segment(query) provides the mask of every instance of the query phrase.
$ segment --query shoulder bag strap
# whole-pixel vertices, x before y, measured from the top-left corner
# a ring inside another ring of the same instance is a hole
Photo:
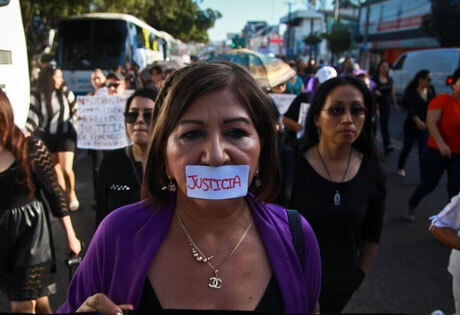
[[[302,267],[305,265],[305,249],[303,235],[302,231],[300,214],[295,210],[291,209],[287,209],[288,219],[291,233],[293,240],[294,245],[297,255]]]

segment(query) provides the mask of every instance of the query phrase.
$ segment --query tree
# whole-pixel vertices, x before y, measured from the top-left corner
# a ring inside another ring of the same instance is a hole
[[[313,55],[316,57],[318,55],[317,50],[318,50],[318,46],[321,42],[322,40],[322,36],[317,32],[311,32],[308,36],[304,38],[304,43],[311,48],[309,50],[309,55],[310,59],[312,57],[312,52],[314,52]]]
[[[431,6],[432,12],[431,16],[426,17],[424,23],[424,28],[427,33],[436,37],[442,47],[460,46],[460,38],[458,35],[458,29],[460,29],[460,19],[458,18],[460,15],[460,1],[456,0],[431,0]]]
[[[330,50],[333,55],[333,60],[330,62],[333,63],[334,57],[339,57],[342,52],[348,51],[351,47],[352,42],[351,39],[351,33],[348,26],[338,21],[333,24],[330,33],[324,33],[322,36],[327,40],[328,44]]]

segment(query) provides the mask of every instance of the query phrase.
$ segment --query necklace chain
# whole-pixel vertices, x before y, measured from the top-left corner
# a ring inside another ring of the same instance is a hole
[[[215,267],[210,261],[214,256],[206,256],[193,240],[190,234],[184,224],[181,218],[177,209],[176,209],[175,213],[179,223],[187,238],[191,247],[192,247],[192,253],[194,248],[198,254],[205,259],[199,261],[205,262],[214,273],[215,277],[209,278],[213,284],[209,284],[210,287],[218,289],[220,288],[220,283],[223,281],[217,277],[219,271],[227,260],[234,254],[241,244],[246,237],[253,225],[253,218],[243,234],[237,243],[229,254],[224,259],[219,266]]]
[[[332,178],[330,174],[326,164],[322,157],[322,156],[320,153],[318,146],[316,146],[316,149],[322,163],[324,167],[331,182],[333,182]],[[343,176],[342,179],[341,183],[343,183],[345,179],[347,172],[349,168],[350,162],[351,161],[352,149],[350,149],[350,151],[346,168]]]
[[[324,167],[331,182],[333,182],[332,178],[327,167],[327,166],[320,153],[318,146],[316,146],[316,149],[322,163]],[[340,206],[341,202],[341,196],[338,190],[339,189],[337,189],[333,199],[335,207],[336,206]],[[351,161],[352,149],[350,149],[350,153],[348,159],[347,165],[341,182],[342,183],[344,182],[347,172],[349,168],[350,162]]]

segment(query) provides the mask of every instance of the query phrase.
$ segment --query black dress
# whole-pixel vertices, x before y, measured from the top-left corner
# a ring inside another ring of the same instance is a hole
[[[1,193],[0,208],[0,284],[2,289],[10,300],[19,301],[35,299],[44,296],[48,296],[56,292],[56,287],[54,281],[55,268],[54,253],[51,230],[47,211],[42,200],[42,192],[46,199],[54,216],[59,218],[69,214],[68,206],[61,188],[57,183],[52,157],[43,142],[34,137],[28,137],[27,141],[29,154],[28,159],[31,163],[33,174],[33,182],[35,186],[35,194],[29,197],[25,194],[22,187],[16,183],[16,175],[18,171],[18,166],[15,161],[7,170],[0,173],[0,187]]]
[[[384,202],[386,194],[384,174],[377,162],[364,158],[358,172],[354,178],[346,182],[340,183],[332,182],[319,175],[302,155],[297,154],[292,207],[297,210],[308,220],[316,235],[320,248],[322,268],[322,284],[319,302],[322,312],[340,312],[348,301],[353,293],[360,285],[364,278],[364,273],[360,267],[359,258],[359,252],[363,241],[375,243],[379,242],[383,224]],[[338,190],[341,196],[339,207],[334,204],[334,196]]]
[[[392,100],[393,80],[390,76],[386,83],[382,83],[378,76],[373,78],[373,80],[376,84],[375,91],[379,91],[380,95],[376,95],[376,102],[378,106],[379,113],[380,127],[382,135],[383,140],[384,150],[387,152],[391,149],[391,142],[389,128],[389,124],[391,109]]]
[[[97,183],[96,200],[96,228],[104,218],[111,212],[119,207],[140,201],[140,193],[142,178],[142,163],[134,161],[134,158],[128,156],[132,147],[128,147],[111,151],[105,154],[100,166]]]

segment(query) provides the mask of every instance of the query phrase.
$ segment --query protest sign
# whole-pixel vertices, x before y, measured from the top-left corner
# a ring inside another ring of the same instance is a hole
[[[298,123],[302,125],[302,129],[298,132],[297,133],[297,138],[300,138],[303,134],[305,129],[306,121],[306,117],[311,104],[308,103],[301,103],[299,114]]]
[[[197,165],[188,165],[186,168],[187,196],[195,198],[215,200],[223,199],[227,199],[245,196],[247,195],[248,185],[249,165],[226,165],[218,167],[214,167]]]
[[[294,99],[297,95],[293,94],[284,94],[270,93],[269,95],[271,96],[275,103],[281,115],[285,115],[284,114],[288,109],[290,105]]]
[[[124,147],[128,145],[128,140],[125,127],[124,116],[124,112],[126,101],[126,97],[114,96],[77,96],[77,147],[84,149],[115,149]]]

